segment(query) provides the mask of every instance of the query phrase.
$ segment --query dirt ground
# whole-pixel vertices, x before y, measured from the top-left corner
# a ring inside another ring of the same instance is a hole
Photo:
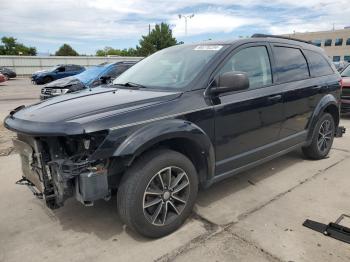
[[[326,224],[337,219],[343,213],[350,214],[350,172],[350,135],[335,139],[329,158],[319,161],[304,160],[299,150],[217,184],[205,191],[200,192],[193,214],[179,230],[169,236],[156,240],[146,239],[132,232],[121,223],[116,212],[116,199],[112,198],[109,202],[99,201],[92,207],[84,207],[73,199],[67,202],[64,207],[54,211],[47,209],[42,201],[35,198],[26,187],[14,184],[21,176],[19,157],[12,148],[11,138],[13,134],[0,125],[0,261],[158,261],[324,261],[350,261],[350,245],[330,238],[302,226],[305,219],[312,219]],[[0,86],[0,117],[1,121],[14,107],[37,102],[41,87],[32,85],[28,79],[16,79]],[[350,117],[343,117],[340,123],[350,129]]]

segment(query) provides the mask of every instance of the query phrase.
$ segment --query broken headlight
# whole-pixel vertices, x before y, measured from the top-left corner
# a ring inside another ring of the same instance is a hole
[[[60,139],[66,154],[71,157],[74,156],[86,157],[93,153],[102,143],[106,137],[108,133],[107,131],[100,131],[98,132],[90,133],[88,134],[78,135],[63,137]]]
[[[70,90],[68,89],[52,89],[51,94],[54,95],[61,95],[65,94]]]

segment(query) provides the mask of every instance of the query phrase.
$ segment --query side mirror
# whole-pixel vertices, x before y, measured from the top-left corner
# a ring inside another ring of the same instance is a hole
[[[101,83],[106,84],[111,80],[111,76],[102,76],[100,77]]]
[[[248,75],[244,72],[234,71],[230,71],[232,72],[227,72],[222,74],[218,76],[217,83],[217,87],[213,87],[210,89],[210,93],[213,94],[217,95],[217,94],[248,89],[249,87],[249,80]]]

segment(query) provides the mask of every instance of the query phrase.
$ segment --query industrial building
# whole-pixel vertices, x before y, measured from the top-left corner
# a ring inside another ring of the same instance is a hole
[[[350,62],[350,27],[346,27],[346,28],[338,30],[323,31],[315,32],[310,32],[300,33],[296,32],[291,34],[287,34],[287,36],[304,40],[310,41],[317,46],[322,47],[330,58],[335,62],[346,61]]]

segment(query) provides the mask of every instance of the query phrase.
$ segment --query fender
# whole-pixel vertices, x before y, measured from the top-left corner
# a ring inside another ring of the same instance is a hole
[[[142,127],[137,130],[127,137],[118,147],[113,154],[113,156],[120,157],[128,157],[128,163],[131,164],[134,158],[152,146],[160,142],[176,138],[182,138],[187,139],[196,144],[200,150],[201,154],[205,158],[207,174],[204,180],[210,180],[214,174],[215,160],[214,148],[209,137],[207,135],[202,129],[193,123],[182,119],[170,119],[168,120],[158,121]]]
[[[331,106],[331,105],[336,107],[339,115],[339,103],[336,98],[336,97],[331,94],[327,94],[326,96],[322,97],[322,98],[317,105],[313,112],[312,116],[311,116],[306,128],[308,129],[307,141],[310,142],[313,134],[313,128],[311,127],[315,127],[317,122],[324,111],[327,107]],[[336,125],[337,127],[337,122]]]

